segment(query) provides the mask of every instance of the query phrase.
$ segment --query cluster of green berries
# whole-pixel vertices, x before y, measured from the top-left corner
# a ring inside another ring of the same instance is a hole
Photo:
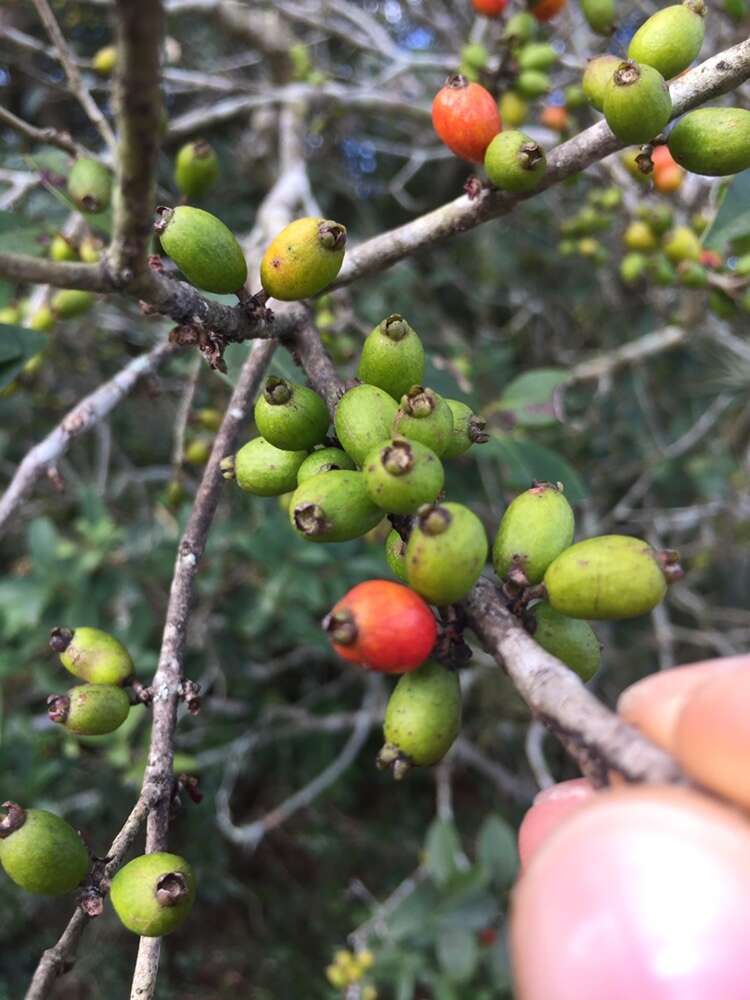
[[[368,949],[361,949],[355,952],[345,949],[339,949],[334,953],[333,960],[325,969],[327,981],[335,988],[344,990],[355,983],[359,985],[359,996],[364,1000],[377,1000],[377,991],[374,986],[363,981],[368,971],[373,967],[375,960],[373,953]]]

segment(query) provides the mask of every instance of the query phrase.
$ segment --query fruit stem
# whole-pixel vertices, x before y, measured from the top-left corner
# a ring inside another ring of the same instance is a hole
[[[189,893],[187,882],[184,876],[181,872],[172,872],[164,875],[157,881],[156,886],[155,894],[157,902],[160,906],[165,908],[174,906],[181,902]]]
[[[49,645],[52,650],[59,654],[63,653],[69,646],[73,639],[74,631],[70,629],[62,627],[55,627],[50,631]]]
[[[52,694],[47,698],[48,714],[51,721],[57,723],[64,724],[68,717],[70,708],[70,698],[66,695],[58,695]]]
[[[26,811],[18,804],[11,801],[7,801],[2,804],[2,809],[6,810],[6,816],[0,822],[0,839],[4,839],[23,826],[26,820]]]
[[[467,434],[470,440],[475,444],[480,444],[488,442],[491,437],[485,432],[486,424],[486,420],[482,417],[474,415],[469,418]]]

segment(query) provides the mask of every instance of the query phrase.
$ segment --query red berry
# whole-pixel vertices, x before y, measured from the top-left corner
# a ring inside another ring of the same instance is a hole
[[[434,99],[432,106],[432,119],[435,130],[446,146],[458,156],[471,162],[482,163],[487,148],[492,139],[501,131],[502,125],[496,101],[486,89],[477,83],[469,82],[466,77],[459,74],[450,77]]]
[[[539,22],[547,22],[553,18],[565,7],[567,0],[539,0],[539,2],[531,4],[531,13]]]
[[[370,580],[355,586],[337,603],[323,622],[323,626],[330,636],[336,652],[345,659],[383,673],[404,673],[415,669],[427,659],[436,641],[437,629],[435,618],[424,600],[412,590],[401,584],[384,580]]]
[[[494,928],[488,927],[478,931],[477,936],[479,943],[484,946],[489,946],[495,943],[498,936],[498,931]]]
[[[716,269],[720,269],[723,264],[722,256],[714,250],[705,249],[701,251],[699,260],[700,264],[707,268]]]
[[[472,0],[473,6],[477,13],[489,18],[494,17],[498,17],[504,10],[508,4],[508,0]]]

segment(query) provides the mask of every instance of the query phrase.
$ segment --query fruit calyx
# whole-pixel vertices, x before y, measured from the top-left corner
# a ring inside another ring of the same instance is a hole
[[[474,415],[469,418],[467,430],[469,439],[475,444],[487,443],[491,437],[485,432],[486,424],[486,420],[482,417]]]
[[[297,529],[303,534],[312,537],[324,534],[331,526],[326,516],[324,510],[317,504],[309,503],[298,506],[294,512],[294,523]]]
[[[357,627],[353,615],[345,609],[327,614],[322,622],[322,627],[337,645],[347,646],[352,645],[356,642],[358,635]]]
[[[661,550],[657,552],[657,560],[661,568],[664,577],[667,584],[670,585],[682,579],[685,574],[680,562],[680,556],[678,551],[670,549],[665,550]]]
[[[436,401],[434,396],[430,390],[426,389],[422,386],[417,385],[412,387],[402,398],[401,403],[401,407],[404,412],[413,417],[418,418],[428,417],[433,411],[436,405]]]
[[[347,235],[346,228],[341,224],[328,220],[324,220],[318,227],[318,235],[320,243],[325,249],[332,250],[340,250],[345,247]]]
[[[192,153],[195,158],[202,159],[207,158],[212,155],[213,151],[209,143],[203,139],[197,139],[192,144]]]
[[[394,744],[386,743],[377,754],[376,759],[376,766],[382,770],[390,767],[395,780],[402,780],[413,766],[408,757],[401,752]]]
[[[445,86],[457,90],[464,89],[469,86],[469,79],[460,73],[458,74],[454,74],[448,77],[445,83]]]
[[[641,75],[640,70],[636,63],[629,61],[623,61],[614,73],[612,79],[616,86],[630,86],[638,82]]]
[[[220,462],[219,467],[223,478],[230,480],[235,479],[235,455],[225,456]]]
[[[384,334],[394,341],[400,341],[408,332],[408,325],[404,319],[400,314],[390,314],[382,323],[382,329]]]
[[[426,535],[433,536],[441,534],[447,530],[451,523],[452,518],[450,512],[444,507],[437,505],[423,505],[417,512],[417,519],[420,530]]]
[[[47,698],[48,716],[52,722],[63,724],[67,720],[70,708],[70,698],[66,695],[60,695],[52,694]]]
[[[166,230],[174,215],[174,209],[163,205],[158,205],[155,210],[157,218],[153,225],[154,232],[158,235],[162,234]]]
[[[413,451],[409,443],[406,439],[398,439],[384,448],[381,454],[381,459],[383,467],[387,472],[395,476],[403,475],[411,471],[414,465],[414,458]]]
[[[180,903],[189,893],[189,888],[186,880],[184,876],[181,872],[170,872],[160,877],[156,883],[155,894],[157,902],[161,907],[173,907]]]
[[[266,401],[272,405],[281,405],[286,403],[292,398],[292,391],[289,384],[285,379],[274,376],[270,376],[266,382],[263,395]]]
[[[683,0],[683,5],[696,14],[704,18],[706,14],[706,7],[703,0]]]
[[[7,801],[2,804],[2,808],[7,813],[0,822],[0,839],[5,839],[23,826],[26,820],[26,810],[18,804],[11,801]]]
[[[544,154],[540,146],[535,141],[526,141],[518,148],[518,160],[521,167],[526,170],[532,170],[538,162],[544,159]]]
[[[74,636],[74,631],[70,629],[62,627],[56,627],[51,630],[48,644],[53,651],[59,654],[64,653],[72,641]]]

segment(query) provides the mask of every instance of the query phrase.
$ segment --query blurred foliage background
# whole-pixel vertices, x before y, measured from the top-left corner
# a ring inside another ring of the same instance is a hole
[[[204,801],[178,807],[170,845],[198,870],[201,899],[188,926],[166,946],[158,997],[340,997],[324,970],[357,927],[354,944],[372,949],[375,961],[363,982],[398,1000],[509,997],[512,992],[503,938],[507,894],[516,870],[514,831],[545,769],[557,780],[574,774],[553,741],[544,742],[496,667],[480,651],[462,676],[465,693],[462,745],[435,773],[414,773],[400,786],[373,767],[387,687],[333,660],[319,628],[320,617],[354,582],[387,574],[382,533],[335,548],[302,545],[288,530],[282,503],[249,498],[228,485],[199,575],[186,670],[207,692],[201,715],[181,720],[177,770],[199,775]],[[486,412],[493,440],[447,468],[449,496],[473,506],[492,533],[507,502],[534,479],[561,480],[578,513],[579,535],[627,531],[681,551],[688,574],[651,618],[598,628],[605,655],[593,688],[610,705],[625,685],[659,667],[740,651],[750,637],[750,481],[748,469],[750,349],[742,297],[645,278],[627,287],[619,278],[623,233],[645,202],[667,204],[677,224],[701,214],[700,235],[720,256],[722,281],[750,246],[747,176],[726,185],[692,176],[669,196],[628,175],[617,156],[516,210],[321,301],[317,314],[329,347],[345,374],[353,374],[358,346],[372,325],[396,310],[408,318],[430,350],[429,384]],[[145,682],[155,669],[176,545],[200,477],[201,444],[209,441],[246,348],[233,346],[226,377],[184,353],[142,384],[93,432],[76,441],[59,465],[65,491],[41,481],[0,542],[0,720],[2,796],[60,812],[83,831],[95,854],[105,851],[136,797],[148,745],[149,713],[140,707],[113,736],[75,740],[46,720],[45,697],[70,685],[46,643],[51,626],[89,624],[113,631],[126,643]],[[179,124],[193,110],[221,160],[222,180],[203,205],[245,234],[275,174],[278,107],[272,102],[226,116],[210,114],[220,102],[299,82],[306,107],[308,169],[323,213],[345,223],[356,243],[459,195],[470,170],[437,145],[425,109],[469,38],[499,53],[501,27],[474,20],[468,1],[376,0],[360,5],[284,2],[275,4],[175,3],[168,20],[166,102],[170,123],[160,165],[163,198],[175,200],[172,161],[180,142],[199,133]],[[169,331],[165,321],[146,317],[132,304],[109,300],[39,340],[8,347],[0,361],[0,474],[6,482],[25,453],[82,397]],[[93,148],[98,138],[69,93],[30,4],[5,0],[0,15],[0,102],[37,125],[66,129]],[[40,254],[71,214],[62,192],[68,157],[2,131],[0,248]],[[69,916],[71,901],[32,899],[0,880],[0,997],[21,997],[42,949],[52,944]],[[76,967],[59,981],[55,997],[124,997],[137,945],[108,912],[91,926]],[[586,57],[606,49],[573,6],[543,31],[560,54],[551,94],[530,105],[528,126],[547,146],[558,140],[537,118],[547,104],[561,106]],[[249,849],[246,827],[309,783],[340,755],[364,700],[373,725],[355,761],[332,785]],[[98,101],[109,112],[110,80],[94,76],[86,62],[111,36],[106,4],[56,1],[53,6]],[[595,378],[575,367],[667,326],[685,332],[677,346]],[[705,55],[747,34],[746,9],[711,11]],[[619,192],[588,226],[570,222],[612,188]],[[351,97],[392,94],[409,113]],[[32,291],[0,283],[0,307]],[[573,132],[598,117],[581,107],[570,114]],[[15,376],[41,344],[43,361],[33,373]],[[293,375],[291,360],[279,350],[272,370]]]

